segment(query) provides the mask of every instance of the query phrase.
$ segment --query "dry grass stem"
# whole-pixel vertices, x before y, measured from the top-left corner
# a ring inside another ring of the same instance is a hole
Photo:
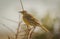
[[[20,26],[21,22],[19,22],[18,26],[16,35],[14,36],[16,36],[15,39],[17,39],[18,38]]]
[[[8,39],[10,39],[10,36],[8,36]]]
[[[32,34],[35,29],[35,27],[33,28],[29,31],[28,38],[29,39],[31,39]]]

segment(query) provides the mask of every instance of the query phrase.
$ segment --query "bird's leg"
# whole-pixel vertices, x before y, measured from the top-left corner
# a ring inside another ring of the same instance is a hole
[[[31,39],[32,34],[36,27],[33,27],[30,31],[28,35],[28,39]]]
[[[30,29],[29,25],[27,25],[27,33],[29,33]]]
[[[30,29],[29,25],[25,25],[27,26],[25,37],[26,35],[26,39],[28,39],[28,36]]]
[[[30,27],[31,26],[27,25],[27,30],[30,31]]]

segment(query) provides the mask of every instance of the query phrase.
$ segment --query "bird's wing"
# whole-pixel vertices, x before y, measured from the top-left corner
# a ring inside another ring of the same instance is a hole
[[[39,24],[38,20],[31,15],[29,13],[29,16],[27,18],[30,22],[38,25]]]
[[[32,15],[28,14],[24,16],[23,15],[23,19],[25,23],[29,25],[29,24],[35,26],[39,25],[39,24],[37,20],[38,19],[35,19]]]
[[[51,32],[49,30],[42,25],[41,26],[39,22],[38,24],[37,18],[36,20],[35,18],[31,16],[30,20],[35,21],[33,23],[36,25],[40,25],[40,26],[44,31],[49,32]]]
[[[29,20],[34,21],[39,21],[31,15],[29,13]]]

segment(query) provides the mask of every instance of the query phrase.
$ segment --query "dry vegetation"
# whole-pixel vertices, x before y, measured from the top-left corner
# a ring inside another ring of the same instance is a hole
[[[16,32],[13,36],[9,36],[8,34],[8,39],[60,39],[59,35],[60,37],[60,33],[56,34],[54,32],[54,28],[55,22],[58,20],[56,18],[52,19],[48,13],[44,18],[41,19],[41,20],[43,24],[53,35],[53,37],[49,34],[51,33],[45,33],[47,32],[41,33],[40,34],[35,32],[33,34],[33,31],[31,31],[32,29],[31,27],[29,31],[28,27],[24,24],[20,24],[23,22],[19,22],[18,27]],[[5,25],[4,24],[2,25],[7,27],[6,28],[10,29]],[[11,29],[9,30],[13,32]],[[24,26],[26,27],[21,27]],[[59,19],[58,21],[60,21]],[[21,29],[20,30],[20,28],[21,28]]]

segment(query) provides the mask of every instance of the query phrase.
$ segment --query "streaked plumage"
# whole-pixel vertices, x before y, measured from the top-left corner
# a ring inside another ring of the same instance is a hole
[[[47,32],[49,32],[48,29],[47,30],[44,26],[40,25],[40,23],[36,20],[38,19],[36,19],[31,15],[29,14],[25,11],[20,11],[21,14],[23,14],[23,22],[24,20],[25,24],[30,25],[36,27],[34,26],[39,26],[44,30]]]

